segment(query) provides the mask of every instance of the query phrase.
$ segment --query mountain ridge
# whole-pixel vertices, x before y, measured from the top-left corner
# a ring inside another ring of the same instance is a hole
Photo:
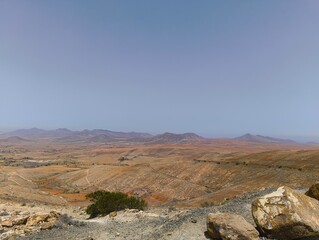
[[[86,129],[81,131],[73,131],[66,128],[60,128],[53,130],[47,130],[36,128],[31,128],[29,129],[20,129],[13,131],[1,134],[0,135],[1,138],[5,138],[9,137],[18,136],[24,138],[32,139],[37,138],[50,138],[61,139],[70,137],[74,136],[75,137],[84,138],[95,137],[99,135],[103,135],[115,138],[122,138],[151,137],[152,135],[147,133],[137,132],[119,132],[101,129],[96,129],[90,130]]]
[[[101,129],[93,129],[91,130],[87,129],[75,131],[65,128],[60,128],[53,130],[47,130],[36,128],[32,128],[28,129],[22,129],[0,134],[0,139],[3,139],[11,137],[19,137],[28,140],[51,140],[57,143],[112,143],[123,142],[127,141],[128,143],[153,144],[178,143],[193,143],[203,141],[222,140],[226,138],[206,138],[191,132],[183,133],[175,133],[167,132],[155,135],[143,132],[124,132]],[[287,144],[292,145],[301,144],[293,140],[269,137],[270,136],[255,135],[248,133],[238,137],[232,138],[229,140],[242,141],[263,144]]]
[[[249,133],[246,134],[239,137],[233,138],[234,140],[250,142],[261,143],[266,143],[283,144],[299,144],[293,140],[287,139],[275,138],[267,136],[258,135],[254,135]]]

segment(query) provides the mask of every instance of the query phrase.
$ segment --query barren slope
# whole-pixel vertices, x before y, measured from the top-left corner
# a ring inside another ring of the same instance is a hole
[[[56,204],[86,205],[85,194],[98,189],[103,189],[111,191],[123,191],[146,199],[151,206],[165,205],[190,206],[200,206],[204,204],[218,204],[236,196],[265,187],[284,185],[295,187],[308,187],[314,182],[319,180],[319,150],[310,147],[286,145],[249,143],[245,142],[228,140],[205,140],[196,143],[186,144],[130,145],[126,146],[92,145],[50,145],[30,142],[26,145],[17,145],[3,146],[0,150],[1,180],[0,198],[7,200],[28,201],[38,201]]]

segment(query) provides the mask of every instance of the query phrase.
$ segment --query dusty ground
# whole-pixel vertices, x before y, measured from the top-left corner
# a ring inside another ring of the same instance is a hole
[[[209,239],[206,234],[206,217],[208,213],[215,212],[230,212],[242,215],[248,221],[254,225],[251,214],[251,203],[254,198],[271,192],[274,189],[268,189],[257,192],[248,194],[243,197],[231,200],[220,206],[205,208],[186,209],[184,208],[151,208],[143,212],[139,211],[119,211],[117,216],[113,218],[107,216],[82,222],[68,228],[47,230],[31,236],[16,238],[21,240],[32,239],[74,239],[87,240],[92,239],[101,240],[142,239],[149,240],[153,239],[180,240],[201,240]]]

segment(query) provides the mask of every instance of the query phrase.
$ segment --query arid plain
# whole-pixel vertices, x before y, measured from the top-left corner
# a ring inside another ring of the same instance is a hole
[[[84,206],[88,205],[85,195],[95,190],[100,189],[111,191],[121,191],[145,199],[149,206],[197,207],[221,204],[228,200],[263,188],[276,187],[283,185],[295,188],[307,188],[319,179],[319,147],[314,144],[299,144],[291,141],[251,135],[247,135],[234,139],[206,139],[191,133],[185,134],[175,134],[167,133],[154,136],[141,133],[122,133],[103,130],[87,130],[75,132],[65,129],[48,131],[37,129],[29,129],[12,132],[1,136],[0,145],[0,198],[2,202],[39,203],[51,205]]]

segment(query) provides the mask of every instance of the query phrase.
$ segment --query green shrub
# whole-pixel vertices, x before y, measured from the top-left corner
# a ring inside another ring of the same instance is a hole
[[[93,203],[87,207],[86,211],[90,216],[91,219],[99,215],[106,215],[114,211],[119,211],[127,208],[132,209],[137,209],[142,210],[148,205],[143,199],[139,199],[135,197],[126,195],[128,194],[117,192],[110,192],[101,190],[88,194],[86,197],[95,203]]]

